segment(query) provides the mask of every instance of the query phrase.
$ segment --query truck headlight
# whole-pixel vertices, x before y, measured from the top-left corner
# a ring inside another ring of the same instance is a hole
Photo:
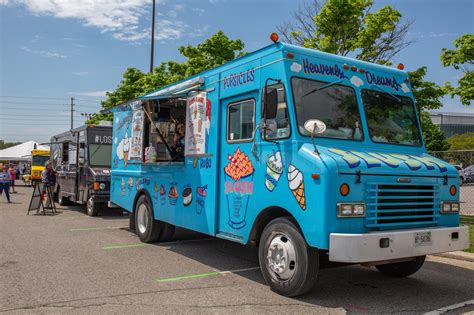
[[[441,204],[441,213],[459,213],[460,209],[460,204],[459,202],[447,201],[443,201]]]
[[[99,190],[104,190],[106,186],[105,183],[100,183],[99,188],[101,189]]]
[[[338,203],[337,206],[337,217],[343,218],[350,217],[364,217],[365,215],[365,204],[363,203]]]

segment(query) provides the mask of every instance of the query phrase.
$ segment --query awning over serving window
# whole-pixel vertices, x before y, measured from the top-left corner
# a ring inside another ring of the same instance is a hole
[[[196,77],[170,86],[165,88],[159,89],[139,97],[138,99],[144,100],[172,98],[185,95],[191,90],[196,88],[200,86],[204,83],[204,77]]]

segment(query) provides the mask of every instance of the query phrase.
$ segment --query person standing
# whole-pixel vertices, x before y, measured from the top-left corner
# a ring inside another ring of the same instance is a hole
[[[43,183],[46,183],[50,185],[50,186],[54,186],[56,182],[56,172],[53,170],[51,162],[47,161],[45,165],[45,169],[42,171],[41,175],[41,179]]]
[[[11,203],[9,191],[10,181],[11,181],[10,174],[10,173],[6,165],[3,165],[2,170],[0,174],[0,197],[2,194],[4,190],[8,203]]]
[[[16,193],[15,188],[16,173],[15,166],[14,164],[11,164],[9,169],[10,177],[10,185],[12,189],[12,193]]]

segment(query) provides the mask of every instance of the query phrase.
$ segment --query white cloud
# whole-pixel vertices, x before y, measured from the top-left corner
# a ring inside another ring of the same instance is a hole
[[[205,35],[209,29],[209,25],[206,25],[201,28],[194,29],[194,31],[193,32],[188,34],[189,37],[200,37]]]
[[[301,71],[302,70],[302,66],[297,62],[293,62],[290,68],[292,71],[297,73]]]
[[[40,16],[45,15],[63,19],[72,18],[83,22],[84,26],[90,26],[98,28],[103,32],[109,32],[113,33],[115,38],[123,40],[141,40],[146,32],[146,30],[139,31],[138,27],[141,17],[149,14],[151,6],[149,0],[112,0],[102,1],[80,0],[69,1],[65,0],[0,0],[0,5],[16,5],[25,7],[30,13]],[[180,5],[174,5],[175,10],[181,10]],[[158,3],[163,2],[159,0]]]
[[[194,12],[195,12],[199,15],[202,15],[205,11],[204,9],[198,8],[194,8],[190,9]]]
[[[59,53],[45,50],[33,50],[26,46],[23,46],[19,48],[24,51],[29,53],[36,54],[40,55],[41,57],[50,58],[54,58],[65,59],[68,57]]]
[[[89,74],[89,72],[83,71],[79,71],[75,72],[72,72],[73,75],[80,76],[85,76]]]
[[[74,95],[86,96],[99,97],[105,97],[107,92],[109,91],[105,90],[103,91],[98,91],[80,92],[70,92],[67,94]]]
[[[350,81],[354,86],[359,87],[363,85],[364,84],[363,80],[358,77],[354,75],[350,80]]]

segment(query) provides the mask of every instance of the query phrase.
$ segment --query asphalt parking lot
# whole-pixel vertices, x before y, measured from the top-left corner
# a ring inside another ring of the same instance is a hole
[[[86,217],[81,206],[59,207],[56,215],[26,214],[32,188],[18,188],[19,193],[13,195],[13,204],[7,204],[4,195],[0,200],[0,313],[151,313],[297,313],[423,313],[474,299],[474,263],[431,256],[421,271],[409,278],[401,279],[390,278],[379,273],[373,268],[353,266],[320,270],[317,288],[309,294],[298,298],[285,298],[270,291],[260,274],[256,249],[182,230],[177,231],[174,242],[149,245],[141,243],[135,235],[128,230],[128,218],[119,211],[109,211],[96,218]],[[463,312],[474,311],[472,305],[457,310]]]

